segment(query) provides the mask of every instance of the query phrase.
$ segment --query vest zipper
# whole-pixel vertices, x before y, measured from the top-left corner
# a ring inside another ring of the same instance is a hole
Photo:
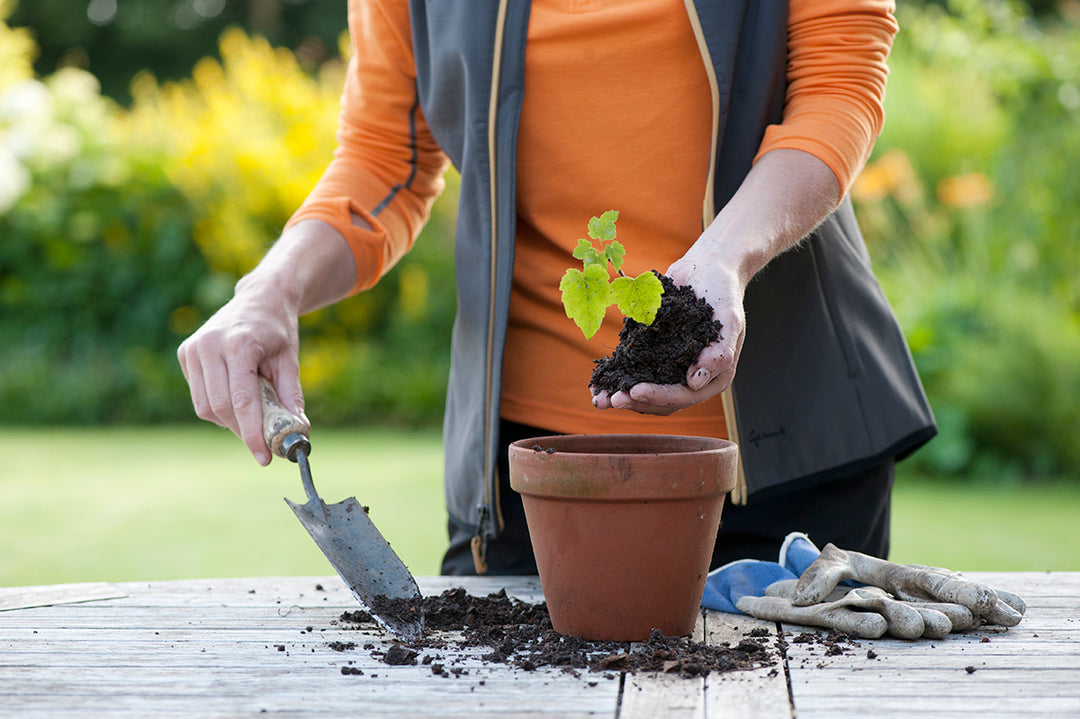
[[[488,147],[491,214],[491,255],[489,285],[489,304],[485,388],[485,409],[491,411],[494,392],[493,381],[497,266],[498,254],[496,160],[496,123],[498,111],[498,94],[508,0],[500,0],[496,21],[488,118]],[[491,448],[495,440],[492,436],[494,422],[492,417],[485,417],[483,476],[484,487],[483,502],[478,508],[479,513],[477,528],[471,544],[474,566],[479,575],[487,572],[486,553],[487,543],[491,530],[492,512],[499,530],[505,525],[501,512],[497,466],[491,467],[492,457]]]
[[[710,88],[712,111],[711,141],[709,163],[703,208],[703,228],[708,226],[716,216],[714,195],[715,189],[715,166],[719,136],[719,88],[715,71],[696,9],[693,0],[684,0],[695,38],[704,63]],[[730,387],[720,394],[729,438],[740,445],[738,427],[732,391]],[[730,494],[734,504],[745,505],[747,501],[747,488],[741,451],[738,456],[736,485]]]

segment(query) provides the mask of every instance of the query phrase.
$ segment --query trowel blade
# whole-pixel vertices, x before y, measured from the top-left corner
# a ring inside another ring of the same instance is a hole
[[[414,578],[369,517],[366,510],[352,497],[338,503],[328,505],[316,496],[303,505],[285,499],[312,538],[364,608],[384,627],[405,641],[416,644],[422,637],[422,597]]]

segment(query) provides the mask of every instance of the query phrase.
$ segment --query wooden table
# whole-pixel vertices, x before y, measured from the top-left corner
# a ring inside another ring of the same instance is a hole
[[[821,642],[793,642],[805,629],[705,611],[697,631],[707,642],[729,641],[760,625],[787,642],[772,668],[689,679],[665,675],[571,674],[553,668],[533,671],[480,661],[479,653],[443,652],[440,661],[455,672],[433,673],[431,665],[389,666],[376,657],[389,641],[387,635],[342,627],[340,614],[359,607],[337,577],[233,579],[0,589],[0,605],[65,603],[0,611],[0,717],[215,717],[269,715],[300,717],[587,717],[846,717],[897,716],[944,717],[1080,717],[1080,573],[971,573],[971,577],[1021,594],[1030,606],[1022,624],[1007,631],[987,629],[934,641],[864,640],[843,654],[829,657]],[[481,595],[501,588],[529,602],[543,598],[534,578],[423,578],[419,583],[427,596],[457,585]],[[331,642],[355,642],[355,649],[336,651]],[[342,674],[342,666],[364,673]]]

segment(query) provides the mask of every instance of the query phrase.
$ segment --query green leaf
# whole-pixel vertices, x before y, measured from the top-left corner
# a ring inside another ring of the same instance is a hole
[[[607,259],[612,265],[617,272],[621,272],[621,268],[626,251],[624,246],[616,240],[612,240],[609,245],[605,245],[604,254]]]
[[[583,272],[570,267],[561,279],[559,287],[562,294],[562,300],[566,314],[582,331],[586,339],[590,339],[599,328],[603,320],[606,309],[610,303],[611,292],[608,274],[604,265],[594,264],[585,267]]]
[[[589,220],[588,227],[588,233],[591,238],[605,242],[613,240],[616,236],[616,230],[615,223],[619,214],[617,210],[611,210],[604,212],[600,217],[593,217]]]
[[[613,300],[624,315],[646,325],[651,325],[662,302],[663,287],[658,277],[652,271],[647,271],[635,278],[619,277],[612,281],[610,291]]]
[[[605,262],[600,258],[600,253],[592,244],[589,240],[579,238],[577,247],[573,251],[573,257],[582,261],[584,266]]]

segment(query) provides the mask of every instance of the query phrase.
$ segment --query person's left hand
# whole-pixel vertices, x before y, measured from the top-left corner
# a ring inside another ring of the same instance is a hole
[[[729,387],[734,377],[745,334],[745,316],[743,306],[743,285],[736,274],[709,255],[709,242],[702,237],[685,256],[671,265],[665,273],[678,285],[689,285],[713,307],[715,319],[723,324],[720,336],[704,348],[696,361],[688,370],[685,384],[660,385],[640,382],[628,391],[620,391],[609,396],[607,392],[593,392],[593,405],[600,409],[627,409],[646,414],[667,415],[714,397]]]

